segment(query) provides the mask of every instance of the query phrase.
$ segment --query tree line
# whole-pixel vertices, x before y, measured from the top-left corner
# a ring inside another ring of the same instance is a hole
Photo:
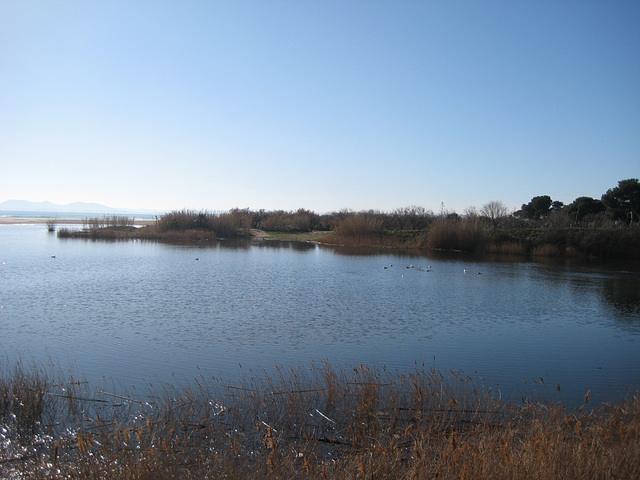
[[[503,202],[496,200],[488,202],[480,208],[469,207],[461,214],[447,211],[443,206],[438,213],[420,206],[401,207],[391,211],[371,210],[356,211],[345,209],[335,212],[321,214],[302,208],[293,211],[277,210],[273,211],[242,209],[236,208],[224,213],[185,210],[169,212],[159,220],[158,227],[160,231],[209,230],[225,235],[242,234],[253,228],[269,231],[294,232],[308,232],[316,230],[337,230],[349,218],[352,227],[368,231],[414,231],[427,229],[438,219],[478,219],[493,228],[578,227],[610,227],[638,223],[640,219],[640,183],[638,179],[620,180],[617,186],[609,189],[599,199],[583,196],[566,205],[546,195],[535,196],[518,210],[512,212]]]
[[[619,224],[623,223],[627,224],[636,223],[640,220],[640,184],[638,179],[628,179],[619,181],[617,186],[608,190],[598,199],[584,196],[576,198],[572,203],[565,205],[559,201],[553,201],[548,195],[536,196],[527,204],[523,204],[520,210],[513,214],[520,218],[538,220],[560,214],[566,217],[569,222],[579,225],[583,223],[591,224],[609,220]]]

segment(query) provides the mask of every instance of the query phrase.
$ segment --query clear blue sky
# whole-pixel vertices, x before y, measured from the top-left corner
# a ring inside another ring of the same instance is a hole
[[[640,1],[270,1],[30,1],[0,0],[0,200],[19,199],[59,203],[94,202],[122,208],[226,210],[233,207],[269,210],[307,208],[320,213],[344,208],[389,210],[411,205],[459,211],[498,199],[513,209],[541,194],[568,203],[580,196],[599,197],[621,179],[640,177]]]

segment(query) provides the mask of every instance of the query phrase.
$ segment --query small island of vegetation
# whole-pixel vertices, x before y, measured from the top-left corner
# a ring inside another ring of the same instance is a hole
[[[327,244],[357,246],[454,250],[468,252],[544,256],[584,256],[635,259],[640,258],[640,184],[638,179],[626,179],[597,199],[581,197],[566,205],[545,195],[535,197],[513,213],[500,201],[491,201],[480,208],[470,207],[462,214],[447,211],[443,206],[438,215],[422,207],[412,206],[386,212],[374,210],[358,211],[344,210],[321,215],[302,208],[295,211],[275,211],[235,209],[222,213],[186,210],[170,212],[137,229],[132,218],[112,216],[101,219],[86,219],[84,229],[60,228],[57,233],[60,238],[116,239],[136,239],[183,243],[208,244],[222,238],[251,238],[314,241]]]

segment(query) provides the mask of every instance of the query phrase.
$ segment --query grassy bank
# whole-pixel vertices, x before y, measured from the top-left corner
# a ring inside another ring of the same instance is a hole
[[[330,232],[324,231],[298,232],[269,231],[267,232],[261,231],[261,234],[256,237],[258,238],[262,238],[266,240],[283,241],[307,242],[318,243],[324,243],[327,237]]]
[[[640,478],[640,401],[637,396],[618,404],[591,408],[588,403],[573,411],[525,398],[517,403],[504,402],[498,393],[466,376],[419,370],[405,375],[361,366],[339,370],[321,363],[309,368],[279,368],[274,376],[263,375],[233,382],[201,377],[185,388],[165,386],[164,393],[151,399],[138,399],[126,393],[93,389],[80,382],[55,379],[41,373],[17,370],[4,374],[0,382],[0,473],[3,477],[50,478],[175,478],[420,479],[427,478],[460,479],[533,478],[537,479]]]

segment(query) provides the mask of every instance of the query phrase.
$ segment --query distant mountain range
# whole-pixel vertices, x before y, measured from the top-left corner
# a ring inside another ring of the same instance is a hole
[[[158,212],[151,210],[118,209],[96,203],[77,202],[61,205],[46,201],[38,202],[34,202],[22,200],[8,200],[0,203],[0,211],[23,212],[44,212],[67,213],[83,213],[106,214],[129,213],[145,213],[152,214]]]

